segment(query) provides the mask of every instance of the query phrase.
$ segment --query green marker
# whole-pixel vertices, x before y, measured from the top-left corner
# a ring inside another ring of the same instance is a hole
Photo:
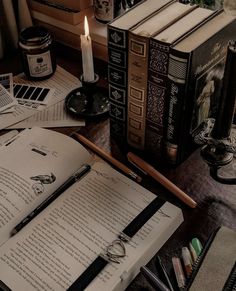
[[[198,238],[193,238],[191,242],[192,245],[198,257],[200,254],[202,249],[202,245]]]
[[[191,241],[189,244],[189,248],[193,262],[195,262],[196,261],[198,256],[197,255],[195,249],[193,247]]]

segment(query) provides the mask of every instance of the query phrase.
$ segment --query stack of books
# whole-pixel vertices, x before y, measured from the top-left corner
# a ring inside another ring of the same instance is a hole
[[[91,0],[28,0],[29,7],[34,24],[43,26],[47,28],[54,38],[57,41],[73,48],[80,50],[80,35],[84,33],[84,19],[87,15],[89,25],[90,35],[92,39],[93,51],[94,57],[107,61],[107,30],[106,25],[100,23],[95,20],[93,10],[93,1]]]
[[[195,148],[191,135],[200,123],[208,117],[215,118],[217,114],[217,107],[219,99],[228,42],[233,38],[236,32],[236,17],[228,15],[221,10],[215,11],[193,5],[186,5],[174,0],[145,0],[108,24],[108,49],[109,55],[108,64],[109,95],[111,106],[110,114],[111,120],[111,136],[118,141],[125,140],[128,148],[144,151],[153,158],[162,159],[173,164],[180,164]]]

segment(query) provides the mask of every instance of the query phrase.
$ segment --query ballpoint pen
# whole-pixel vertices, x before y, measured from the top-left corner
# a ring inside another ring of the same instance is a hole
[[[18,232],[24,227],[34,218],[41,212],[52,202],[73,184],[85,175],[91,168],[91,166],[87,164],[85,164],[77,171],[71,176],[56,190],[46,199],[37,207],[27,216],[18,224],[15,226],[11,233],[11,236],[15,235]]]
[[[166,270],[162,262],[160,257],[158,256],[156,256],[155,263],[156,268],[158,273],[159,276],[160,274],[160,279],[164,278],[163,279],[164,283],[166,283],[168,287],[171,290],[169,291],[174,291],[174,289],[171,282]]]
[[[145,161],[133,153],[129,152],[127,155],[128,160],[138,168],[141,170],[145,173],[149,175],[157,181],[172,193],[187,205],[191,207],[191,208],[195,208],[197,204],[194,200],[185,193],[173,183],[159,172],[153,167]]]
[[[165,291],[170,291],[170,290],[156,275],[145,266],[142,266],[140,269],[141,272],[147,280],[156,290]]]

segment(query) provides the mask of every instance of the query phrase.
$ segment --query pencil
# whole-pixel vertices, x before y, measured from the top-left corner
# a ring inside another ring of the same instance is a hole
[[[83,136],[77,133],[73,133],[72,136],[74,136],[77,140],[81,142],[105,160],[107,161],[119,169],[126,174],[134,179],[138,182],[141,182],[142,178],[126,166],[103,150],[89,140]]]
[[[13,236],[17,233],[23,228],[39,214],[51,203],[57,199],[63,192],[80,179],[88,172],[90,171],[91,167],[90,165],[86,164],[82,166],[81,166],[79,170],[77,171],[71,176],[58,188],[49,196],[38,206],[28,215],[18,224],[17,224],[11,232],[11,236]]]
[[[184,192],[168,179],[159,172],[153,167],[149,164],[133,153],[129,152],[127,155],[128,160],[139,168],[144,172],[148,174],[162,185],[187,205],[191,207],[191,208],[195,208],[197,205],[197,203]]]

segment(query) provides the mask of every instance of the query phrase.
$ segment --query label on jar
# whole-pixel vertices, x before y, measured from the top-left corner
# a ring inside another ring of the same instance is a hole
[[[41,54],[33,55],[28,55],[27,53],[27,57],[28,63],[30,76],[33,77],[43,77],[51,74],[53,71],[51,59],[50,51],[48,51],[46,52]]]
[[[96,19],[107,22],[111,21],[114,17],[114,0],[95,0],[94,3],[94,14],[96,18]]]

